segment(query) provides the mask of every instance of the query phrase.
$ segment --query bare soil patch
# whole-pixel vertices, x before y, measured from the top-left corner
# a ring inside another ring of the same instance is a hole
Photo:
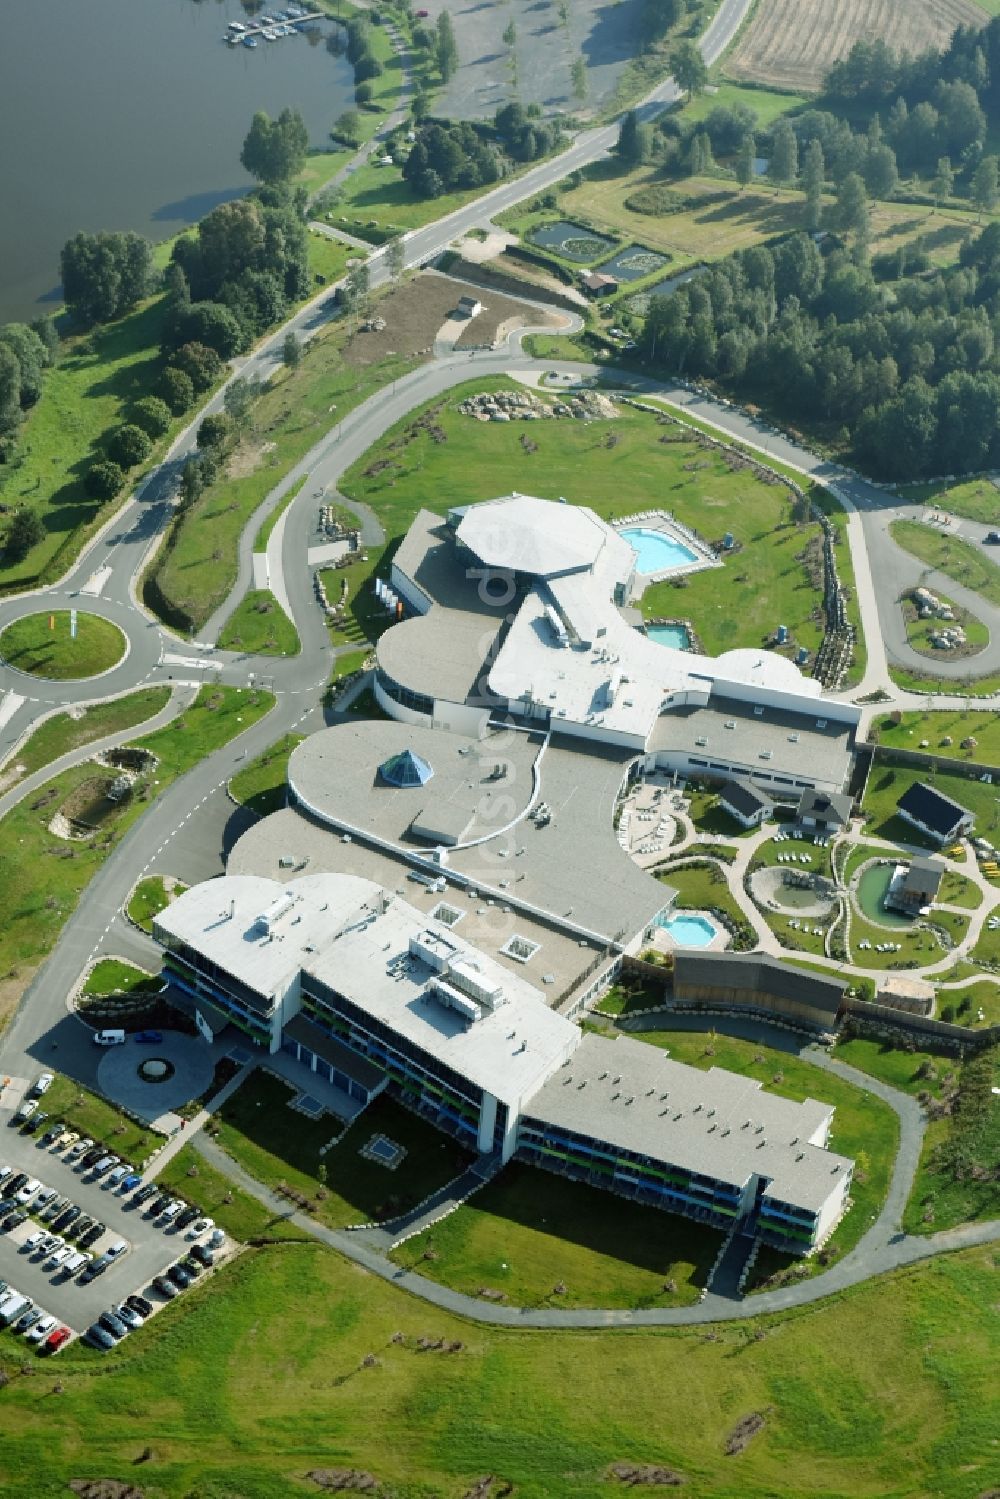
[[[242,478],[247,477],[256,471],[268,453],[276,447],[276,443],[267,441],[259,442],[242,440],[230,457],[226,465],[226,475],[230,478]]]
[[[609,1467],[608,1477],[628,1486],[635,1487],[670,1487],[682,1485],[685,1481],[684,1476],[669,1468],[655,1465],[618,1462]]]
[[[973,0],[771,0],[759,7],[726,65],[726,73],[733,78],[798,91],[818,90],[830,65],[846,57],[857,40],[884,40],[893,51],[913,55],[944,46],[957,26],[984,26],[989,18]]]
[[[118,1480],[108,1478],[95,1480],[70,1480],[68,1487],[82,1499],[144,1499],[145,1491],[132,1484]]]
[[[377,1490],[378,1484],[374,1475],[360,1470],[346,1469],[317,1469],[309,1472],[306,1476],[322,1490],[337,1492],[363,1492],[372,1493]]]
[[[377,303],[378,318],[385,326],[370,330],[359,328],[351,337],[344,350],[344,362],[349,365],[364,366],[375,364],[393,354],[405,356],[430,355],[439,329],[455,310],[461,296],[471,293],[468,285],[437,273],[425,273],[395,288]],[[525,323],[543,323],[546,314],[498,293],[491,292],[483,299],[485,311],[471,322],[458,341],[459,348],[493,342],[498,325],[515,316]]]
[[[725,1455],[737,1455],[743,1452],[749,1444],[766,1427],[766,1412],[751,1412],[739,1420],[730,1433],[725,1444]]]

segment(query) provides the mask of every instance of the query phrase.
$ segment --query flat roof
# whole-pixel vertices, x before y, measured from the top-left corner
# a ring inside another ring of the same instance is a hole
[[[487,567],[543,578],[596,567],[602,555],[615,555],[626,576],[634,563],[634,555],[626,556],[621,547],[631,550],[590,508],[580,505],[554,505],[552,501],[528,495],[514,494],[467,506],[456,532],[458,540]]]
[[[300,1013],[284,1024],[282,1033],[309,1049],[322,1059],[345,1073],[370,1092],[385,1080],[385,1072],[376,1065],[327,1033],[304,1014]]]
[[[458,932],[430,919],[396,895],[385,910],[348,930],[303,965],[305,974],[312,974],[363,1013],[493,1096],[515,1106],[536,1088],[574,1048],[580,1036],[577,1027],[547,1006],[542,993],[520,976],[503,969],[493,958],[471,946]],[[502,989],[502,1002],[472,1021],[434,996],[435,970],[409,951],[410,939],[427,934],[462,959],[486,986],[497,985]]]
[[[525,1106],[525,1114],[554,1126],[742,1188],[753,1175],[770,1178],[769,1196],[814,1212],[819,1211],[853,1165],[849,1159],[806,1141],[825,1127],[834,1114],[833,1107],[810,1098],[798,1103],[764,1090],[758,1081],[715,1067],[706,1071],[671,1060],[661,1048],[626,1037],[611,1039],[588,1032],[570,1058]]]
[[[790,781],[815,780],[842,786],[850,770],[854,725],[826,715],[824,702],[803,702],[800,711],[744,702],[714,690],[706,706],[678,707],[658,718],[649,745],[650,752],[675,750],[710,761],[714,758],[746,766],[748,775],[785,775]]]

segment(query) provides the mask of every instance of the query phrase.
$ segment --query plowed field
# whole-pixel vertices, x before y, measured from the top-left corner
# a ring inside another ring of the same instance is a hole
[[[894,51],[915,54],[933,47],[941,47],[959,25],[983,26],[988,18],[974,0],[762,0],[725,68],[731,77],[798,91],[818,89],[829,66],[846,56],[857,40],[882,38]]]

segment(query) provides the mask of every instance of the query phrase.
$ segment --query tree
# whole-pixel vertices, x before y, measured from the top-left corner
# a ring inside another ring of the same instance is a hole
[[[853,235],[857,244],[866,244],[870,235],[870,221],[867,192],[863,181],[857,173],[849,173],[841,183],[834,215],[836,227],[842,232]]]
[[[370,275],[367,263],[363,262],[354,266],[349,272],[343,286],[343,302],[348,311],[360,315],[367,303],[370,289]]]
[[[435,59],[443,83],[448,83],[453,75],[458,65],[458,51],[451,16],[447,10],[443,10],[438,18],[436,28]]]
[[[18,403],[21,410],[26,410],[36,402],[42,393],[44,373],[50,362],[49,352],[37,333],[28,325],[21,323],[10,323],[0,327],[0,343],[10,351],[18,365]]]
[[[994,212],[1000,197],[1000,164],[996,155],[988,155],[981,159],[973,175],[972,184],[972,196],[979,214]]]
[[[299,172],[304,164],[308,148],[308,131],[300,112],[286,107],[273,122],[263,110],[255,113],[241,152],[240,161],[247,171],[261,182],[272,184],[286,183]]]
[[[642,36],[648,42],[655,42],[659,40],[683,18],[685,6],[682,0],[645,0],[641,22]]]
[[[126,423],[113,432],[108,442],[108,453],[111,459],[124,470],[131,468],[144,461],[152,450],[152,443],[143,429],[134,423]]]
[[[704,129],[695,132],[691,139],[688,155],[688,167],[692,176],[703,175],[715,166],[710,139]]]
[[[223,412],[206,416],[198,427],[196,440],[199,449],[221,451],[225,449],[234,436],[234,425],[231,418]]]
[[[16,511],[9,523],[5,534],[4,549],[8,559],[12,562],[22,562],[33,547],[37,545],[45,538],[45,529],[37,513],[29,509],[21,508]]]
[[[803,166],[802,178],[806,201],[806,227],[812,232],[816,232],[820,225],[822,210],[822,193],[825,180],[825,165],[823,149],[818,138],[813,138],[806,149]]]
[[[864,180],[867,190],[873,198],[884,200],[891,198],[897,189],[899,180],[895,153],[890,146],[883,143],[871,146],[867,153],[864,169]]]
[[[638,159],[637,149],[639,126],[638,118],[635,110],[629,110],[622,116],[616,148],[617,153],[624,160],[630,163],[636,163]]]
[[[350,109],[345,111],[337,118],[331,131],[331,137],[336,141],[341,141],[356,147],[361,143],[363,131],[361,114],[355,109]]]
[[[772,146],[768,172],[770,179],[781,186],[786,186],[794,182],[798,174],[798,147],[796,137],[789,122],[783,118],[777,121],[772,132]]]
[[[577,56],[574,60],[571,67],[571,79],[574,98],[582,102],[587,97],[588,79],[586,62],[582,56]]]
[[[181,348],[193,343],[211,350],[223,360],[230,358],[247,346],[249,339],[238,318],[229,307],[213,302],[199,302],[177,311],[170,330],[170,343]],[[181,364],[175,355],[170,362]]]
[[[516,27],[515,23],[512,19],[502,33],[502,38],[505,44],[509,48],[513,48],[516,44]]]
[[[954,192],[955,177],[950,159],[945,155],[938,159],[936,172],[931,185],[936,207],[944,199],[951,198]]]
[[[292,369],[296,368],[300,364],[302,351],[300,342],[294,331],[289,331],[284,338],[282,349],[282,356],[285,366]]]
[[[131,414],[133,423],[142,428],[150,438],[155,440],[166,433],[171,423],[171,412],[165,401],[155,396],[149,396],[141,399],[135,403]]]
[[[148,288],[151,265],[151,247],[145,239],[135,234],[114,234],[102,232],[95,235],[79,233],[64,245],[60,259],[64,298],[75,320],[85,325],[109,321],[124,314],[144,296]]]
[[[386,246],[385,262],[390,279],[397,280],[402,276],[405,269],[405,245],[402,236],[395,236]]]
[[[260,383],[256,380],[250,380],[242,376],[234,379],[226,386],[223,397],[224,410],[231,419],[235,427],[241,428],[249,424],[251,410],[260,393]],[[291,333],[287,337],[295,337]]]
[[[708,68],[698,47],[689,39],[678,45],[671,53],[669,59],[669,69],[678,87],[692,97],[703,91],[708,82],[709,75]]]
[[[735,162],[735,175],[742,191],[753,179],[756,156],[756,142],[753,133],[747,133],[742,140]]]
[[[86,474],[84,485],[87,494],[93,498],[104,501],[112,499],[121,491],[125,478],[123,470],[119,464],[109,460],[103,460],[93,464]]]
[[[374,89],[371,82],[365,81],[356,83],[354,91],[355,100],[358,105],[365,106],[370,105],[374,97]]]
[[[13,350],[6,345],[0,343],[0,434],[10,431],[16,427],[21,419],[21,403],[20,370],[19,362]]]
[[[174,366],[168,366],[163,370],[159,384],[162,397],[173,416],[179,416],[192,404],[195,392],[193,383],[188,373]]]

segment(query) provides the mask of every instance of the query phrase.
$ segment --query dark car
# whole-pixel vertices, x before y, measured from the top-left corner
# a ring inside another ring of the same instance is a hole
[[[16,1197],[16,1193],[25,1185],[29,1178],[27,1173],[23,1172],[17,1172],[4,1183],[4,1192],[6,1197],[11,1198]]]
[[[126,1297],[125,1304],[142,1316],[147,1317],[151,1315],[155,1309],[153,1304],[144,1297],[136,1293]]]
[[[139,1187],[135,1192],[131,1198],[131,1203],[133,1207],[138,1207],[149,1201],[153,1197],[159,1195],[160,1188],[154,1183],[148,1183]]]
[[[77,1238],[81,1237],[93,1224],[94,1220],[89,1216],[85,1214],[78,1220],[69,1226],[67,1233],[67,1237]]]
[[[28,1214],[22,1209],[18,1209],[8,1215],[0,1225],[0,1231],[4,1232],[8,1232],[18,1227],[27,1220]]]
[[[84,1170],[88,1169],[104,1156],[105,1152],[104,1146],[96,1145],[87,1150],[81,1158],[77,1165],[79,1169]]]
[[[153,1218],[159,1217],[173,1199],[169,1193],[160,1193],[149,1207],[147,1215]]]
[[[145,1044],[158,1044],[162,1042],[163,1038],[162,1033],[156,1030],[144,1030],[134,1034],[133,1039],[136,1043]]]
[[[168,1299],[174,1298],[178,1293],[178,1287],[169,1279],[164,1275],[158,1275],[152,1282],[154,1289],[161,1295]]]
[[[113,1312],[109,1310],[102,1313],[98,1320],[99,1324],[104,1327],[114,1336],[119,1339],[124,1338],[130,1330],[126,1323]]]
[[[42,1222],[50,1223],[71,1204],[69,1200],[66,1196],[59,1196],[51,1201],[38,1216]]]
[[[182,1290],[188,1287],[191,1283],[192,1277],[180,1262],[168,1267],[166,1275]]]
[[[992,530],[985,535],[984,539],[985,543],[992,544],[1000,544],[1000,531]]]
[[[46,1146],[52,1145],[55,1141],[63,1132],[63,1124],[58,1121],[47,1129],[41,1140],[41,1145]]]
[[[184,1230],[192,1224],[201,1214],[201,1209],[194,1207],[188,1207],[177,1217],[175,1225],[177,1230]]]
[[[211,1267],[214,1263],[214,1255],[211,1249],[205,1245],[198,1243],[193,1245],[189,1257],[198,1262],[202,1267],[206,1268]]]
[[[33,1113],[23,1126],[23,1133],[31,1135],[35,1134],[41,1125],[50,1117],[47,1112],[39,1111]]]
[[[187,1255],[179,1264],[179,1268],[183,1269],[187,1274],[193,1278],[200,1276],[204,1271],[205,1267],[190,1255]]]
[[[56,1232],[61,1232],[69,1225],[75,1223],[78,1218],[82,1215],[82,1209],[74,1204],[70,1204],[53,1222],[53,1230]]]
[[[96,1222],[82,1234],[79,1240],[79,1244],[80,1248],[87,1249],[91,1247],[100,1237],[105,1231],[105,1225],[100,1222]]]
[[[84,1336],[84,1341],[103,1351],[111,1349],[116,1345],[116,1339],[99,1323],[94,1323]]]

